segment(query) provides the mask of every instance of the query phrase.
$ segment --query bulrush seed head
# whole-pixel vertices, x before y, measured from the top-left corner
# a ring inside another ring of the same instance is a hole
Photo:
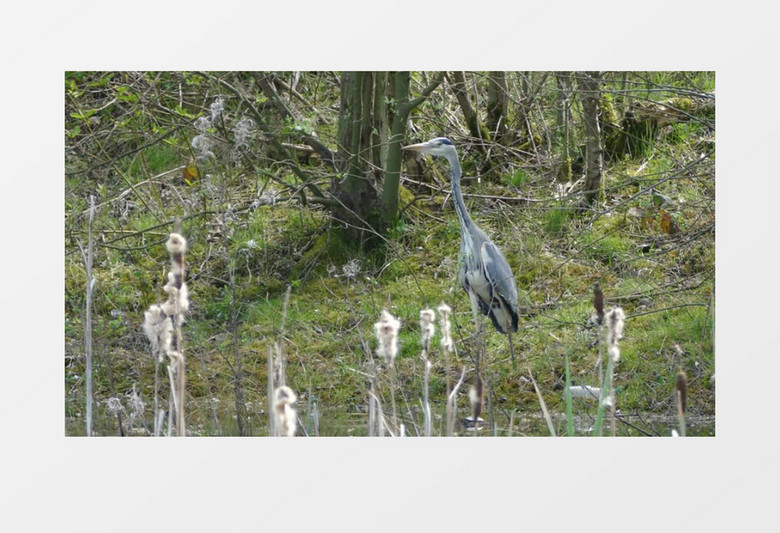
[[[625,315],[621,307],[613,307],[606,315],[607,337],[607,350],[614,363],[618,362],[620,358],[620,350],[617,342],[623,337],[623,331],[625,320]]]
[[[152,305],[145,313],[142,328],[152,347],[153,354],[157,356],[160,361],[171,347],[173,326],[171,321],[162,306],[158,305]]]
[[[421,338],[423,346],[427,351],[435,332],[435,327],[434,323],[435,317],[435,312],[431,309],[425,309],[420,311],[420,316]]]
[[[188,312],[189,308],[189,297],[187,284],[185,282],[181,282],[181,287],[177,288],[178,275],[172,271],[168,273],[168,282],[163,288],[164,291],[169,294],[169,299],[164,305],[166,311],[171,311],[167,314],[174,314],[174,307],[173,302],[178,298],[179,309],[181,316],[178,318],[183,322],[184,319],[183,314]]]
[[[297,414],[291,405],[297,401],[297,397],[293,390],[286,386],[283,386],[276,389],[274,393],[274,413],[276,420],[276,426],[280,436],[292,437],[295,436],[297,425]]]
[[[400,321],[385,310],[383,310],[379,321],[374,326],[378,344],[376,352],[378,356],[383,357],[388,365],[392,364],[398,353],[398,332],[401,325]]]
[[[446,303],[442,302],[438,308],[439,316],[439,322],[441,333],[441,347],[445,352],[452,353],[454,349],[454,344],[452,339],[450,319],[451,309]]]
[[[185,238],[181,235],[177,233],[171,233],[168,240],[166,242],[166,248],[169,254],[184,253],[186,252],[187,242]]]

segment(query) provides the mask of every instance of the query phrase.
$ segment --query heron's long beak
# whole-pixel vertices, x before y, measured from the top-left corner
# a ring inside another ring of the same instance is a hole
[[[420,143],[406,146],[402,147],[402,150],[407,150],[417,152],[421,152],[423,151],[429,146],[427,142],[422,142],[424,143]]]

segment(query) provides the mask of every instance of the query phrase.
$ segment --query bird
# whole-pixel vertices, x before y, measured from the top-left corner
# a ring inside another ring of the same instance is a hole
[[[508,262],[500,250],[487,235],[471,218],[463,200],[460,183],[462,173],[455,146],[447,137],[437,137],[426,142],[404,146],[403,150],[445,158],[450,164],[451,185],[453,202],[460,222],[461,238],[459,258],[458,281],[469,297],[473,312],[488,316],[496,330],[502,334],[508,335],[513,366],[516,366],[513,350],[511,334],[518,331],[518,296],[514,276]]]

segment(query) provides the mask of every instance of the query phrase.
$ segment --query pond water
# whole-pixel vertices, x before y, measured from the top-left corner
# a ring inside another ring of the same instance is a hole
[[[188,436],[238,436],[239,432],[232,404],[196,400],[189,403],[187,416]],[[350,408],[331,408],[322,410],[319,416],[319,434],[323,436],[366,436],[368,416],[363,405]],[[671,436],[672,429],[678,429],[677,416],[649,413],[618,413],[616,432],[618,436]],[[516,413],[512,418],[511,436],[549,436],[549,430],[543,417],[536,413]],[[268,421],[264,406],[250,402],[247,406],[247,420],[244,430],[248,436],[266,436]],[[715,416],[694,416],[687,417],[687,436],[715,436]],[[100,436],[115,436],[119,434],[117,418],[104,410],[96,408],[93,434]],[[129,436],[146,436],[151,434],[153,426],[151,411],[147,410],[146,417],[133,419],[123,416],[123,424]],[[406,436],[415,436],[422,433],[422,416],[419,408],[413,409],[404,406],[402,413],[399,406],[399,416],[405,425]],[[592,409],[579,411],[574,414],[575,436],[591,436],[596,412]],[[307,405],[298,406],[299,426],[298,435],[315,435],[314,419],[307,413]],[[72,416],[65,419],[65,436],[82,436],[86,434],[85,423],[82,417]],[[496,413],[496,436],[510,436],[509,417],[502,413]],[[552,413],[551,417],[557,435],[566,435],[566,418],[564,414]],[[489,436],[491,432],[486,426],[479,431],[467,430],[458,422],[455,433],[462,436]],[[444,435],[444,413],[433,412],[433,435]],[[611,434],[609,419],[605,419],[603,435]],[[459,421],[467,415],[465,407],[459,410]],[[163,427],[163,432],[167,432],[167,422]],[[488,415],[483,413],[483,417],[488,420]]]

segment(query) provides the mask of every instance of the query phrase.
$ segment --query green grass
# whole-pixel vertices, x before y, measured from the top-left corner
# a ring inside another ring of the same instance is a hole
[[[544,228],[549,235],[556,237],[562,236],[566,229],[566,223],[569,218],[569,210],[565,208],[554,208],[547,213]]]
[[[521,188],[528,184],[529,180],[529,175],[523,168],[519,168],[512,173],[508,180],[511,185],[518,188]]]

